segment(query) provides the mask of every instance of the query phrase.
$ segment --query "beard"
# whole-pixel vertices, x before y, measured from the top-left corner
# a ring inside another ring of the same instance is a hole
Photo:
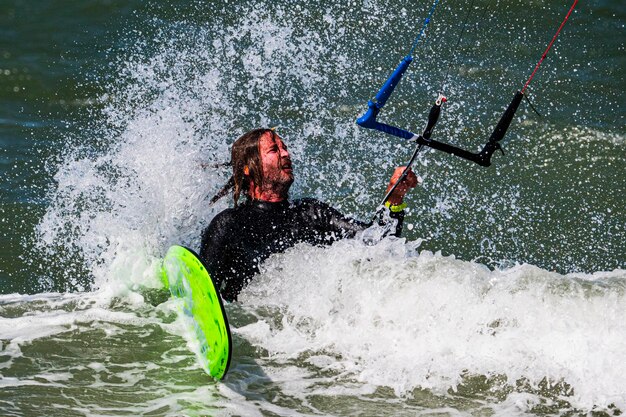
[[[291,168],[292,170],[291,160],[287,158],[281,160],[278,166],[275,170],[263,178],[261,189],[264,191],[271,191],[280,195],[286,198],[290,188],[294,181],[294,177]]]
[[[262,190],[265,191],[271,191],[286,198],[288,195],[289,190],[294,181],[294,176],[282,175],[277,177],[265,178],[263,179]]]

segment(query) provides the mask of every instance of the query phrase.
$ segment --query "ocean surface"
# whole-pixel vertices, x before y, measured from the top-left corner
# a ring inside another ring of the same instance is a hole
[[[626,6],[620,0],[581,1],[526,92],[537,113],[523,100],[504,141],[505,156],[496,152],[488,169],[432,149],[421,153],[414,168],[425,182],[406,197],[410,207],[402,239],[386,238],[373,245],[365,235],[324,248],[302,244],[269,258],[236,303],[225,306],[233,331],[234,355],[226,380],[212,381],[196,360],[197,345],[158,279],[160,260],[172,243],[198,248],[200,232],[230,201],[226,197],[211,207],[208,202],[230,175],[217,165],[228,161],[230,145],[241,133],[259,126],[275,126],[290,148],[296,179],[290,196],[319,198],[351,216],[367,221],[373,215],[394,167],[406,163],[414,148],[409,142],[356,126],[369,100],[408,51],[431,7],[430,1],[275,1],[1,0],[0,17],[0,416],[417,416],[623,415],[626,410],[626,63]],[[441,89],[448,99],[432,138],[476,151],[482,147],[517,89],[522,87],[570,7],[569,1],[442,0],[415,52],[413,63],[378,119],[417,132],[424,128],[429,109]]]

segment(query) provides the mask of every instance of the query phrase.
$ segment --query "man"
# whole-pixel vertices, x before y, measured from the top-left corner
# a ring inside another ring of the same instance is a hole
[[[300,242],[305,242],[315,245],[328,245],[337,240],[350,237],[372,225],[345,217],[333,208],[322,202],[312,199],[288,201],[288,191],[294,180],[291,160],[286,146],[278,135],[271,129],[255,129],[243,135],[233,144],[231,159],[233,175],[227,186],[217,197],[224,195],[229,187],[233,187],[234,208],[225,210],[217,215],[203,233],[200,254],[224,299],[234,301],[244,286],[259,270],[259,265],[273,253],[282,252]],[[388,205],[391,209],[391,217],[397,219],[396,236],[400,234],[404,215],[402,201],[408,189],[417,186],[417,179],[414,172],[410,172],[390,196]],[[392,177],[388,190],[400,177],[404,167],[398,167]],[[244,204],[238,204],[242,194],[248,199]]]

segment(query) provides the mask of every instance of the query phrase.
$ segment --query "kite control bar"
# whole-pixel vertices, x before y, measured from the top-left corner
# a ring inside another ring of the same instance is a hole
[[[404,58],[384,84],[374,98],[368,102],[368,110],[364,115],[357,119],[356,123],[361,127],[378,130],[388,134],[408,140],[414,141],[419,144],[454,155],[486,167],[491,166],[491,157],[496,150],[503,150],[499,142],[504,137],[524,94],[517,92],[495,128],[488,141],[479,153],[473,153],[459,147],[431,139],[432,131],[438,121],[441,110],[441,106],[446,100],[445,96],[440,96],[430,110],[427,126],[421,136],[407,130],[376,121],[378,115],[406,71],[413,58],[409,55]]]

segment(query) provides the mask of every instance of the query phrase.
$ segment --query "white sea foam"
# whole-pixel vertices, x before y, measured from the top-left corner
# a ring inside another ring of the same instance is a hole
[[[399,396],[425,387],[441,394],[462,384],[464,375],[505,376],[510,385],[526,379],[535,387],[546,378],[552,384],[566,382],[574,390],[567,400],[584,410],[614,404],[623,409],[626,404],[624,392],[626,369],[622,353],[626,351],[626,327],[620,313],[626,308],[626,271],[617,270],[609,273],[560,275],[528,265],[519,265],[510,269],[491,271],[480,265],[426,252],[419,254],[414,244],[388,239],[375,246],[367,246],[355,240],[341,242],[330,248],[297,247],[284,256],[275,256],[265,264],[263,272],[243,293],[242,302],[246,307],[279,312],[280,322],[272,316],[236,330],[269,351],[274,361],[296,358],[304,352],[331,352],[341,358],[337,361],[315,360],[309,362],[323,369],[329,367],[349,373],[360,381],[393,388]]]

